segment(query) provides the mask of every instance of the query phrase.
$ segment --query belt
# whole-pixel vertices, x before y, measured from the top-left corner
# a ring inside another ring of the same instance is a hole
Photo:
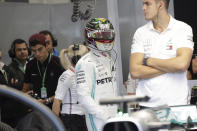
[[[76,103],[63,103],[63,105],[66,104],[79,104],[78,100]]]
[[[73,114],[60,114],[60,116],[64,117],[77,116],[83,116],[85,115]]]
[[[152,107],[140,106],[139,107],[140,110],[145,109],[150,109]]]

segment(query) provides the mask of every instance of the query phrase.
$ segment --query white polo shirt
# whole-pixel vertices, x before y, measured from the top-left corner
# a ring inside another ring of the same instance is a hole
[[[78,100],[76,85],[75,78],[74,68],[70,67],[72,68],[70,68],[62,73],[62,74],[59,78],[57,88],[55,92],[55,98],[61,100],[62,100],[62,107],[61,114],[73,114],[84,115],[84,110],[79,103]]]
[[[161,33],[154,29],[152,21],[141,27],[137,29],[134,35],[133,42],[131,49],[131,54],[136,53],[144,53],[145,57],[149,57],[163,59],[167,59],[171,58],[176,57],[176,52],[178,48],[185,47],[193,49],[194,44],[193,41],[193,35],[191,27],[185,23],[177,20],[170,16],[170,21],[168,26],[166,30]],[[176,105],[183,105],[189,103],[189,88],[187,84],[186,72],[178,72],[176,73],[168,73],[149,79],[143,79],[139,80],[139,83],[136,92],[137,96],[147,95],[151,97],[150,101],[145,103],[140,103],[140,105],[150,107],[154,107],[168,104],[169,106]]]

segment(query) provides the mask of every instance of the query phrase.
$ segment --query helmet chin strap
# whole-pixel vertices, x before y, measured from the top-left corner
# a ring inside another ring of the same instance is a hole
[[[91,43],[91,41],[87,41],[89,42],[89,45],[88,45],[90,48],[95,50],[99,52],[109,52],[113,50],[113,45],[110,50],[100,50],[97,44],[95,43],[97,42],[93,40]],[[94,43],[93,44],[93,42],[94,42]],[[102,44],[103,44],[103,43],[102,42]]]
[[[105,43],[99,42],[96,41],[96,43],[98,50],[101,50],[105,52],[110,52],[113,48],[114,43],[113,42],[109,43]]]

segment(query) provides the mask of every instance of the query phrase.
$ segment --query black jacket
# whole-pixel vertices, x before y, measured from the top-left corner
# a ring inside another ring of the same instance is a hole
[[[12,59],[12,62],[8,65],[10,66],[8,66],[10,71],[14,77],[14,78],[18,80],[18,83],[10,85],[12,86],[12,87],[18,90],[22,90],[23,86],[24,78],[24,74],[25,74],[19,67],[19,63],[14,59]]]
[[[0,84],[5,85],[6,85],[10,86],[11,84],[11,79],[13,76],[13,75],[9,69],[10,68],[6,65],[4,65],[2,69],[6,72],[4,74],[1,70],[0,73]]]

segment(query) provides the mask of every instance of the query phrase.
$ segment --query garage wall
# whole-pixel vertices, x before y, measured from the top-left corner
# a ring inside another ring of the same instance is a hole
[[[73,43],[80,42],[84,41],[84,27],[87,21],[81,20],[77,22],[73,23],[71,19],[73,8],[73,3],[61,4],[48,4],[50,5],[42,4],[32,4],[17,2],[11,2],[0,3],[0,14],[1,18],[0,23],[0,37],[1,35],[0,47],[3,51],[3,60],[7,65],[11,61],[7,53],[11,45],[11,43],[14,39],[19,38],[25,39],[27,42],[31,35],[45,29],[50,30],[54,35],[58,41],[58,47],[56,47],[59,51]],[[123,86],[122,77],[121,52],[120,48],[119,27],[118,19],[117,0],[97,0],[96,3],[95,9],[93,13],[92,17],[104,17],[109,18],[115,27],[116,31],[115,52],[112,52],[112,57],[116,59],[116,66],[118,69],[117,78],[118,82],[118,86],[121,92]],[[87,2],[91,2],[90,0],[88,1],[82,1],[80,5],[80,11],[85,12],[87,8]]]
[[[50,30],[54,34],[58,41],[58,45],[57,49],[60,50],[68,46],[73,42],[79,42],[84,40],[84,36],[83,32],[86,21],[79,21],[74,24],[71,20],[72,10],[73,6],[72,3],[65,4],[49,5],[39,4],[17,3],[10,2],[6,3],[0,3],[0,17],[1,15],[0,23],[0,37],[1,35],[0,47],[3,51],[3,60],[6,64],[10,62],[10,58],[8,56],[7,52],[10,47],[13,40],[17,38],[22,38],[28,41],[29,37],[33,34],[45,29]],[[107,17],[107,8],[105,0],[99,0],[95,9],[95,13],[91,17],[99,17],[97,16]],[[84,12],[87,8],[86,3],[82,3],[80,8]],[[102,8],[102,10],[99,9]]]

